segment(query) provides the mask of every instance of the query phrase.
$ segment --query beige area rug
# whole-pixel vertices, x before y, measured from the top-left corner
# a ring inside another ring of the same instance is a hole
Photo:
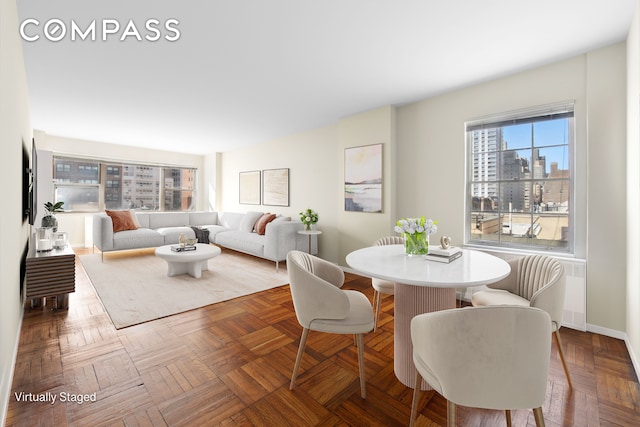
[[[208,261],[208,271],[202,271],[202,278],[196,279],[188,275],[167,277],[167,262],[152,255],[154,251],[106,254],[102,263],[100,254],[81,255],[80,260],[115,327],[119,329],[242,296],[287,284],[288,277],[284,263],[280,263],[280,270],[276,272],[275,263],[224,249],[220,255]]]

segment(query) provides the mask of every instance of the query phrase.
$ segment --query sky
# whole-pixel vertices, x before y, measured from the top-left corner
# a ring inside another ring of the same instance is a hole
[[[503,140],[507,141],[507,149],[531,148],[532,126],[533,128],[534,148],[540,148],[540,156],[546,156],[546,172],[548,173],[552,162],[558,162],[558,169],[569,170],[569,159],[568,146],[556,146],[560,144],[568,144],[569,136],[569,119],[565,118],[540,122],[532,124],[523,124],[511,126],[506,126],[502,128]],[[530,152],[521,151],[520,157],[530,158]]]

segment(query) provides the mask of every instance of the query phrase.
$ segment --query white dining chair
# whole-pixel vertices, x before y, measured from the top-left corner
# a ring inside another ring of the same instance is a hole
[[[395,291],[395,282],[373,277],[371,280],[372,286],[374,290],[373,299],[373,304],[375,321],[374,326],[374,332],[377,331],[377,326],[381,309],[381,294],[390,295],[394,295]],[[386,236],[375,241],[373,246],[393,245],[398,244],[404,244],[404,238],[401,236]]]
[[[290,389],[294,388],[297,374],[304,351],[309,330],[339,334],[355,334],[358,352],[359,372],[362,398],[366,397],[364,358],[364,334],[371,331],[374,326],[374,320],[372,307],[366,296],[358,291],[341,289],[344,283],[344,273],[338,266],[320,258],[300,251],[290,251],[287,255],[287,267],[292,297],[296,316],[303,329],[290,383]]]
[[[511,425],[510,409],[532,409],[537,427],[545,426],[541,405],[545,402],[551,342],[549,338],[551,323],[549,314],[542,309],[520,306],[495,306],[491,307],[471,307],[433,312],[415,316],[411,322],[411,338],[413,345],[413,359],[417,372],[410,419],[410,427],[415,423],[422,379],[447,400],[447,412],[448,426],[453,427],[456,422],[456,405],[505,411],[507,426]]]
[[[558,352],[569,387],[572,388],[572,384],[565,358],[559,330],[562,324],[562,316],[564,307],[566,280],[563,265],[557,260],[548,256],[538,255],[529,255],[508,261],[512,271],[506,278],[487,286],[489,289],[475,292],[472,297],[472,306],[516,305],[536,307],[545,310],[551,317],[553,336],[556,342]]]

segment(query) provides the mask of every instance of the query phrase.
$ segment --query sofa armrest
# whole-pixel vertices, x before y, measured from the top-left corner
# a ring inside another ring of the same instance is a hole
[[[283,222],[269,223],[266,227],[265,234],[264,257],[274,261],[284,261],[289,251],[294,250],[299,250],[307,252],[308,248],[307,240],[307,236],[299,234],[297,232],[303,229],[302,223],[297,221],[281,221]],[[311,236],[313,240],[312,243],[312,253],[317,246],[315,243],[316,236]]]
[[[111,217],[104,213],[98,213],[93,216],[93,244],[101,251],[106,251],[113,250],[113,223]]]

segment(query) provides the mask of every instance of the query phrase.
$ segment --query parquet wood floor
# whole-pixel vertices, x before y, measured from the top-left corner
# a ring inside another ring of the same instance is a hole
[[[289,391],[288,386],[301,332],[295,316],[288,286],[281,287],[120,330],[113,327],[83,270],[78,263],[76,292],[71,295],[69,311],[27,310],[23,322],[6,426],[337,426],[407,426],[413,390],[401,384],[393,374],[393,297],[385,297],[378,331],[365,336],[367,400],[360,399],[356,351],[352,337],[311,332],[295,390]],[[543,408],[547,426],[640,426],[640,387],[624,343],[604,336],[562,328],[562,338],[575,389],[569,390],[553,343],[547,398]],[[446,425],[446,401],[433,391],[422,394],[417,426]],[[503,412],[458,407],[458,426],[505,426]],[[31,402],[17,401],[16,393],[48,393],[55,395],[96,393],[94,402]],[[372,290],[368,279],[347,273],[345,288],[360,290],[371,299]],[[534,422],[531,410],[512,411],[514,426],[533,426]]]

